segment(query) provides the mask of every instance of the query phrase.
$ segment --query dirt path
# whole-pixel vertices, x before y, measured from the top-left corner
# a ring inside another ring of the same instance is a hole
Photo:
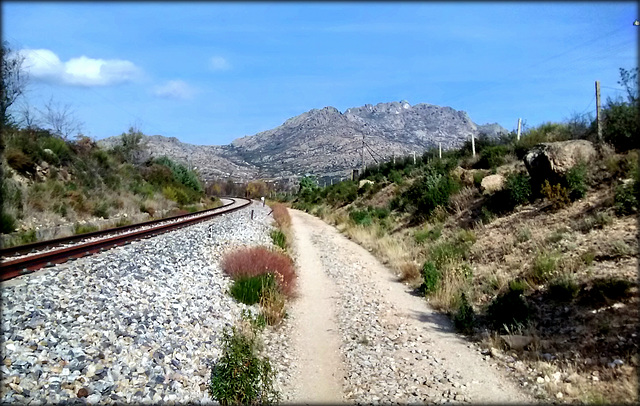
[[[291,311],[297,333],[293,340],[294,350],[299,356],[300,381],[295,384],[298,402],[334,402],[355,400],[344,391],[360,393],[361,399],[389,399],[412,403],[416,400],[433,402],[458,401],[477,403],[531,403],[535,401],[494,365],[490,365],[465,340],[454,333],[451,324],[447,318],[432,311],[423,298],[411,295],[403,284],[397,282],[391,271],[386,268],[365,249],[343,236],[332,227],[314,217],[296,210],[290,210],[296,240],[294,245],[300,274],[298,290],[300,297],[292,303]],[[347,333],[355,317],[345,317],[345,296],[339,296],[348,289],[347,300],[354,296],[353,286],[357,281],[369,287],[362,287],[362,309],[373,301],[379,304],[375,314],[367,316],[364,323],[356,326],[356,331],[363,331],[369,323],[382,332],[376,339],[380,344],[364,342],[363,347],[354,347]],[[385,336],[391,336],[396,344],[384,347]],[[378,354],[378,360],[372,359],[371,347],[375,344]],[[387,390],[389,379],[397,379],[396,387]],[[381,377],[380,372],[389,366],[394,372]],[[359,359],[353,348],[369,353]],[[346,285],[340,283],[341,274],[345,277]],[[404,340],[402,345],[397,344],[399,337]],[[405,388],[408,394],[400,394]],[[357,383],[349,384],[350,379]]]
[[[298,295],[290,311],[292,318],[296,323],[293,345],[297,352],[299,380],[294,387],[294,403],[312,402],[317,403],[337,403],[343,401],[342,381],[344,377],[343,367],[340,354],[340,337],[337,331],[334,300],[335,288],[334,284],[322,269],[316,248],[312,243],[305,217],[298,212],[291,210],[293,227],[296,239],[294,245],[298,267]]]

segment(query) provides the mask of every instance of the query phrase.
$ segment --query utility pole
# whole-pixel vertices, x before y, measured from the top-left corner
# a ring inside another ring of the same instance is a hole
[[[417,152],[413,151],[413,163],[415,166],[416,162],[416,153]]]
[[[441,142],[439,142],[439,157],[441,160],[442,156],[442,153]]]
[[[471,134],[471,138],[472,152],[473,157],[477,156],[476,155],[475,146],[474,136],[475,135]]]
[[[393,163],[394,167],[396,163],[395,155],[395,152],[393,152]]]
[[[521,130],[521,118],[518,118],[517,133],[517,138],[518,142],[520,140]]]
[[[598,143],[602,143],[602,133],[601,116],[601,112],[600,89],[600,83],[599,81],[595,81],[596,99],[596,113],[597,133],[597,137]]]
[[[364,159],[365,153],[364,151],[365,147],[365,135],[363,132],[362,145],[362,151],[361,155],[362,157],[362,173],[364,173],[365,169],[365,157]]]

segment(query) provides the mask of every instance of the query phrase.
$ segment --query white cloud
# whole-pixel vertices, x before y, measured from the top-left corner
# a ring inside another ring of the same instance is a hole
[[[155,95],[160,97],[176,99],[190,99],[196,93],[195,89],[182,80],[170,80],[163,85],[155,87],[154,92]]]
[[[210,65],[212,69],[217,70],[227,70],[231,68],[231,66],[229,62],[224,58],[219,56],[215,56],[210,59]]]
[[[64,62],[52,51],[47,49],[24,49],[19,52],[25,59],[23,66],[33,78],[70,85],[85,86],[107,86],[132,81],[141,73],[140,69],[131,61],[112,59],[114,60],[95,59],[84,56],[77,57]]]

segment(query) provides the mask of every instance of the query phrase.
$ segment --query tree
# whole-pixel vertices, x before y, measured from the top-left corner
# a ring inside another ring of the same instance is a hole
[[[28,80],[28,75],[23,69],[23,65],[25,58],[20,54],[11,50],[9,43],[4,41],[1,48],[2,74],[2,81],[0,84],[1,91],[0,100],[0,113],[2,114],[3,126],[11,123],[12,118],[8,110],[24,92],[27,86]]]
[[[627,93],[628,101],[629,103],[634,104],[638,103],[638,74],[639,70],[637,66],[635,69],[627,70],[623,68],[620,68],[620,79],[617,83],[624,87]]]
[[[135,126],[131,126],[127,133],[121,133],[121,143],[125,158],[130,162],[136,161],[140,158],[142,147],[143,133]]]
[[[50,129],[52,133],[67,140],[70,135],[75,133],[78,134],[80,132],[82,125],[75,117],[75,113],[69,104],[61,105],[53,101],[51,97],[44,107],[44,110],[39,110],[42,117],[43,124]]]

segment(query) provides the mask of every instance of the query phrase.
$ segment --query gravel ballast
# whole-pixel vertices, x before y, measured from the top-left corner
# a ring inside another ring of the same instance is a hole
[[[269,235],[273,218],[268,215],[270,208],[254,203],[252,207],[149,239],[136,242],[3,283],[2,290],[2,402],[39,403],[57,403],[79,398],[88,403],[134,402],[210,402],[207,387],[212,364],[220,355],[218,341],[224,328],[235,323],[245,306],[236,302],[226,293],[231,280],[218,267],[222,254],[237,246],[272,245]],[[250,210],[254,210],[254,220],[250,220]],[[279,382],[288,377],[280,373]]]

